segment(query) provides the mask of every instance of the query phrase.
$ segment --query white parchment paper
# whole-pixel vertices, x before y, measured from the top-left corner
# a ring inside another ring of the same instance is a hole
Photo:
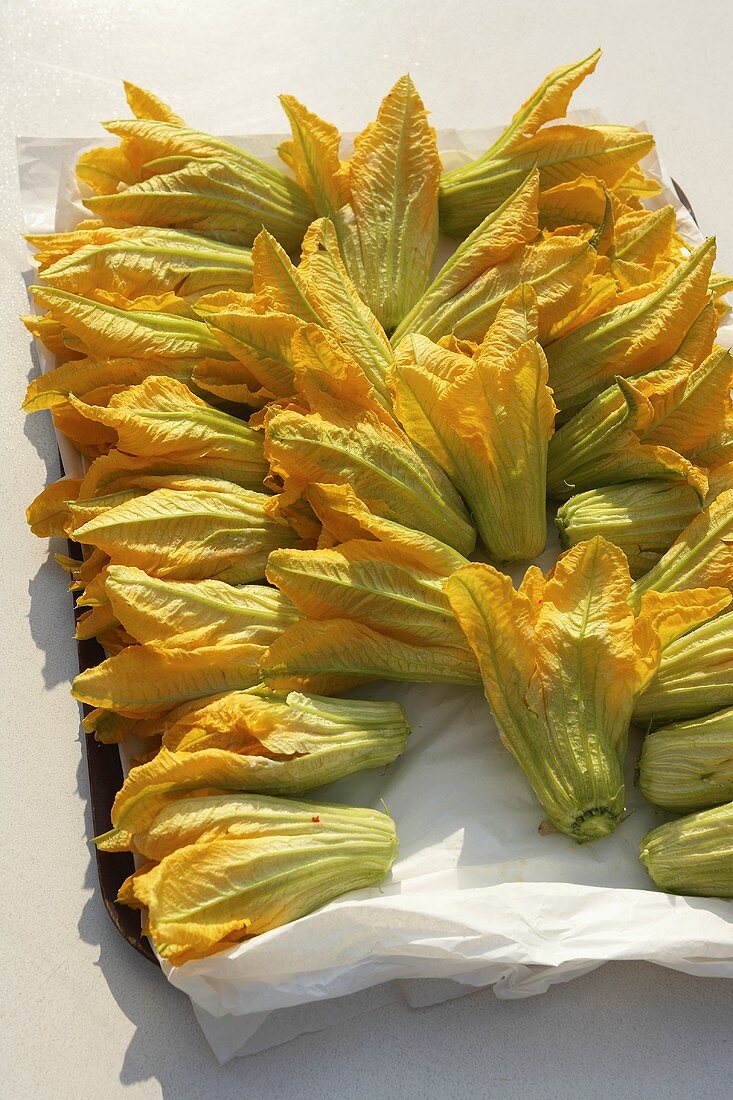
[[[397,824],[401,852],[390,876],[381,887],[355,892],[302,919],[215,956],[174,968],[162,963],[167,978],[191,997],[200,1024],[219,1061],[263,1049],[401,999],[419,1007],[490,985],[501,998],[529,997],[614,959],[642,959],[698,975],[733,976],[733,903],[675,897],[657,892],[638,860],[638,841],[665,816],[643,802],[633,786],[633,763],[639,746],[632,742],[628,771],[629,817],[612,837],[581,847],[562,835],[539,836],[541,812],[518,767],[501,745],[481,690],[438,686],[379,684],[361,690],[362,697],[400,700],[414,729],[404,756],[382,773],[366,772],[313,793],[313,798],[380,807],[382,798]],[[69,230],[85,215],[70,168],[80,150],[100,140],[18,139],[18,158],[27,232]],[[439,145],[449,165],[476,155],[497,136],[491,131],[439,133]],[[644,166],[664,181],[667,189],[649,205],[674,204],[681,232],[693,244],[703,239],[654,154]],[[239,143],[274,164],[280,135],[237,138]],[[67,475],[78,472],[79,458],[64,438],[59,440]],[[546,569],[557,556],[553,527],[540,565]],[[604,121],[596,112],[576,112],[569,121]],[[733,347],[733,328],[722,327],[718,340]],[[42,369],[50,369],[53,359],[39,346]]]

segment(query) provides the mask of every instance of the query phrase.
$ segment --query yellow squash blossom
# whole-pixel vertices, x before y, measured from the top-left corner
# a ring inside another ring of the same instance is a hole
[[[291,123],[293,139],[280,150],[313,200],[318,213],[332,218],[346,268],[361,296],[388,332],[392,332],[414,305],[430,281],[438,234],[438,192],[440,165],[434,130],[428,124],[426,110],[409,75],[401,77],[382,101],[376,119],[354,139],[354,152],[345,166],[339,160],[339,133],[289,96],[281,100]]]
[[[103,572],[104,595],[114,622],[119,623],[132,645],[75,678],[73,689],[75,696],[88,704],[135,718],[163,713],[184,702],[217,692],[252,687],[259,682],[259,664],[268,646],[299,614],[289,600],[277,591],[261,586],[233,586],[220,581],[176,582],[149,575],[136,568],[109,566]]]
[[[720,423],[720,407],[716,399],[721,387],[730,385],[733,361],[727,349],[718,348],[692,373],[687,364],[673,365],[630,379],[620,377],[558,429],[548,448],[548,493],[559,500],[587,489],[645,478],[687,481],[703,497],[707,487],[705,473],[685,456]]]
[[[116,564],[137,566],[159,576],[182,580],[216,578],[233,584],[263,579],[266,561],[270,551],[278,547],[293,545],[296,535],[284,522],[271,517],[267,511],[268,497],[226,482],[192,478],[192,488],[186,488],[186,479],[175,480],[163,477],[158,482],[172,487],[155,488],[148,492],[134,490],[75,502],[71,507],[73,537],[78,541],[104,550]]]
[[[558,406],[565,415],[573,413],[606,387],[615,376],[628,376],[652,369],[674,354],[688,330],[706,304],[709,278],[715,254],[715,239],[710,238],[675,268],[666,280],[647,294],[615,307],[548,344],[546,349],[550,370],[550,377]]]
[[[116,827],[94,839],[98,850],[107,852],[131,850],[149,859],[159,861],[173,852],[190,844],[202,844],[221,836],[243,839],[268,836],[288,836],[326,831],[350,833],[355,825],[369,826],[375,813],[371,810],[326,803],[306,802],[269,795],[227,791],[220,793],[180,795],[173,800],[163,798],[155,789],[147,788],[143,800],[131,817],[136,825],[134,833]]]
[[[637,619],[626,602],[632,584],[623,553],[599,537],[563,555],[548,579],[532,566],[517,591],[508,578],[487,565],[469,564],[449,578],[445,586],[456,615],[474,650],[482,672],[485,692],[504,743],[520,763],[552,825],[580,843],[610,834],[625,816],[623,767],[633,703],[658,666],[661,640],[708,616],[719,593],[686,593],[687,600],[655,595],[646,600]]]
[[[232,947],[237,942],[285,924],[350,891],[376,885],[387,873],[396,856],[397,844],[394,824],[389,816],[378,811],[311,805],[310,819],[304,803],[280,809],[281,829],[271,820],[277,812],[271,802],[268,824],[263,824],[254,808],[239,819],[234,805],[228,816],[234,823],[228,831],[223,811],[221,832],[213,825],[213,836],[177,848],[155,865],[146,864],[122,885],[118,901],[146,911],[145,928],[160,956],[175,965]],[[208,812],[192,799],[183,802],[179,811],[180,829],[186,830],[187,817]]]
[[[324,528],[324,540],[335,543],[316,550],[273,551],[267,565],[267,579],[290,598],[303,615],[315,622],[345,620],[364,625],[383,635],[418,647],[425,646],[449,652],[470,667],[474,662],[442,588],[443,580],[467,560],[435,539],[394,522],[372,516],[347,486],[315,486],[308,497]],[[281,652],[287,647],[287,637],[283,637]]]
[[[84,201],[91,211],[113,225],[145,225],[182,228],[207,233],[224,234],[235,243],[250,244],[264,224],[289,248],[297,248],[314,212],[309,200],[295,181],[232,143],[192,129],[153,94],[126,83],[127,100],[137,118],[105,123],[107,131],[121,138],[121,147],[96,149],[83,154],[77,165],[77,176],[96,193]]]
[[[164,736],[163,748],[150,760],[131,769],[112,809],[112,824],[120,834],[137,834],[149,827],[162,807],[189,791],[243,790],[296,795],[366,768],[386,767],[404,751],[410,731],[403,708],[397,703],[331,699],[297,693],[276,694],[257,687],[250,691],[238,690],[199,699],[179,707],[156,721]]]
[[[349,484],[372,513],[424,532],[467,555],[475,545],[475,533],[464,506],[445,473],[427,456],[421,455],[388,411],[380,405],[361,372],[340,355],[325,333],[315,326],[306,326],[293,337],[293,356],[300,365],[298,376],[299,399],[286,408],[271,406],[265,418],[266,437],[265,455],[270,463],[274,485],[281,484],[283,507],[299,500],[313,484]]]
[[[498,207],[531,171],[539,167],[542,189],[574,180],[579,176],[593,176],[609,187],[617,183],[653,148],[653,136],[627,127],[602,125],[590,126],[544,125],[565,116],[572,93],[595,68],[600,56],[598,49],[582,61],[558,68],[549,74],[514,116],[510,124],[490,148],[474,161],[445,173],[441,179],[440,198],[440,222],[442,230],[452,236],[463,237],[477,225],[487,212]]]
[[[733,462],[707,473],[708,490],[703,503],[697,490],[687,483],[657,480],[631,481],[590,490],[571,497],[558,511],[555,522],[560,534],[561,547],[565,550],[600,533],[626,553],[632,578],[638,578],[654,566],[691,521],[722,492],[733,487]]]
[[[698,491],[686,482],[650,479],[605,486],[573,495],[558,510],[555,522],[559,532],[561,549],[565,550],[600,534],[622,550],[627,558],[631,575],[635,579],[643,575],[656,563],[693,518],[701,512],[703,506]]]
[[[262,449],[262,436],[240,420],[207,404],[182,383],[172,378],[151,376],[139,385],[133,385],[112,396],[106,406],[85,403],[71,395],[69,399],[74,409],[87,419],[106,425],[117,434],[117,449],[132,456],[184,461],[206,459],[213,475],[251,489],[261,488],[267,471]]]
[[[539,183],[537,173],[533,173],[499,208],[488,215],[467,238],[460,243],[414,306],[401,322],[394,333],[391,341],[395,346],[406,334],[420,332],[437,339],[445,330],[444,320],[460,302],[479,297],[481,286],[489,281],[486,273],[521,247],[533,241],[538,236],[538,201]]]
[[[36,256],[43,282],[47,285],[94,299],[100,289],[132,299],[145,295],[171,293],[194,300],[200,295],[223,289],[251,290],[252,280],[252,259],[250,250],[216,241],[198,234],[144,227],[128,229],[95,229],[26,238],[40,250]],[[43,262],[49,256],[55,257],[51,263]]]
[[[392,361],[392,352],[384,331],[374,315],[360,298],[339,254],[334,227],[327,219],[320,219],[309,228],[303,243],[303,258],[296,268],[273,237],[264,231],[257,237],[253,249],[253,283],[255,294],[250,306],[221,309],[207,319],[212,333],[223,345],[261,384],[265,391],[273,396],[291,396],[294,391],[290,341],[300,323],[319,325],[329,331],[352,362],[361,368],[383,403],[388,401],[385,375]],[[221,388],[230,385],[233,374],[231,366],[212,363],[198,373],[203,384],[224,396],[236,397],[236,391]]]
[[[396,412],[407,433],[444,468],[468,504],[488,555],[496,560],[522,560],[540,555],[546,540],[545,490],[548,441],[553,432],[555,409],[548,384],[547,362],[538,341],[537,301],[530,287],[522,286],[507,298],[489,331],[472,356],[446,349],[421,336],[407,336],[399,346],[392,381]]]
[[[188,303],[172,294],[146,297],[129,301],[118,296],[109,296],[116,304],[88,299],[56,288],[36,286],[31,289],[36,303],[46,309],[50,318],[63,326],[63,339],[72,349],[92,358],[108,359],[122,357],[142,359],[193,359],[214,358],[227,359],[231,356],[212,335],[204,322]]]
[[[595,255],[587,242],[571,236],[558,236],[535,242],[515,250],[504,259],[488,267],[443,302],[437,300],[434,309],[416,317],[411,329],[436,340],[448,335],[460,339],[481,340],[496,317],[503,301],[522,284],[530,286],[537,296],[540,340],[546,340],[554,326],[564,319],[579,303],[585,282],[594,269]],[[394,337],[410,332],[406,326],[401,326]]]

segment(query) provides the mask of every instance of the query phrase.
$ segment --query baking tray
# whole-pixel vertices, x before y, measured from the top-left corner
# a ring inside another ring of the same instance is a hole
[[[116,898],[122,883],[135,869],[133,855],[127,852],[115,853],[95,850],[100,890],[105,909],[116,929],[133,948],[155,965],[159,964],[147,938],[142,931],[140,912],[118,904]],[[121,787],[124,777],[118,746],[114,744],[102,744],[96,740],[93,734],[82,730],[87,760],[92,821],[95,836],[105,832],[111,828],[111,811],[115,796]],[[104,650],[96,639],[77,640],[78,661],[80,672],[95,666],[105,659]],[[673,178],[672,183],[679,198],[697,224],[697,220],[689,200],[677,182]],[[81,561],[80,546],[69,540],[69,556]],[[85,610],[77,607],[74,599],[75,620]],[[83,709],[85,716],[93,709],[84,704]]]

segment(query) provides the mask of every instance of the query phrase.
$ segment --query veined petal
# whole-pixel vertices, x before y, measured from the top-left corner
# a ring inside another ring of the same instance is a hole
[[[702,513],[694,518],[655,566],[633,586],[632,601],[636,606],[643,594],[649,591],[665,592],[719,585],[728,588],[733,587],[733,489],[728,489],[720,494]]]
[[[123,226],[142,225],[181,229],[213,235],[232,244],[249,246],[263,227],[269,229],[288,250],[296,250],[313,216],[312,206],[295,181],[251,158],[254,164],[228,159],[207,159],[222,153],[215,150],[204,158],[160,160],[150,177],[131,184],[121,191],[97,195],[85,200],[85,205],[94,213],[112,225]],[[127,126],[144,125],[129,122]]]
[[[661,287],[645,297],[617,307],[549,344],[546,349],[552,385],[558,405],[566,414],[576,410],[601,390],[614,375],[628,376],[654,367],[673,354],[706,302],[708,281],[715,253],[715,242],[712,237],[681,263]]]
[[[99,359],[86,358],[65,363],[31,380],[24,399],[23,408],[27,413],[69,406],[70,394],[90,403],[89,396],[100,392],[112,394],[130,386],[140,385],[151,373],[175,378],[189,383],[196,360],[165,360],[155,361],[125,358]]]
[[[195,381],[205,389],[229,400],[249,404],[257,402],[258,407],[273,398],[290,396],[294,390],[291,340],[302,323],[296,316],[275,312],[258,313],[253,309],[234,309],[220,312],[207,318],[209,329],[218,342],[238,362],[232,363],[204,360],[195,369]]]
[[[647,431],[653,434],[655,419],[655,402],[663,405],[670,393],[669,405],[673,404],[685,384],[686,368],[660,370],[628,380],[621,377],[562,425],[549,442],[547,488],[550,495],[558,499],[565,499],[583,490],[645,478],[688,481],[702,500],[707,489],[707,482],[703,471],[670,447],[666,447],[653,440],[647,441]]]
[[[499,208],[488,215],[458,247],[441,269],[431,284],[397,328],[392,339],[394,346],[408,333],[425,331],[424,326],[429,325],[431,317],[467,289],[481,276],[513,253],[517,248],[534,240],[538,233],[538,208],[539,181],[537,173],[532,173]]]
[[[144,867],[123,884],[118,901],[147,909],[147,929],[159,954],[175,965],[225,949],[246,937],[273,929],[308,913],[341,894],[378,883],[388,871],[396,855],[395,827],[387,815],[373,813],[373,819],[383,819],[385,826],[356,830],[354,837],[305,836],[261,837],[241,840],[219,837],[206,844],[187,845],[163,859],[161,863]]]
[[[89,188],[96,195],[103,196],[116,194],[121,184],[128,185],[135,183],[138,177],[136,169],[127,158],[122,147],[103,146],[88,150],[81,154],[77,161],[75,170],[78,180]]]
[[[393,331],[428,286],[438,235],[438,187],[441,168],[433,130],[428,124],[425,108],[409,76],[402,76],[382,102],[376,120],[354,139],[354,152],[348,163],[348,183],[351,203],[336,215],[336,226],[346,267],[360,294],[388,332]]]
[[[541,190],[548,189],[583,176],[593,176],[608,188],[612,187],[655,146],[652,135],[627,127],[606,125],[586,126],[556,125],[542,129],[531,137],[517,139],[509,149],[487,154],[475,161],[443,174],[440,191],[440,222],[443,232],[456,237],[463,237],[490,211],[500,205],[533,170],[539,169]]]
[[[288,628],[269,649],[262,662],[262,675],[267,684],[276,690],[302,690],[333,694],[375,679],[452,683],[474,685],[481,681],[474,661],[465,649],[423,645],[413,645],[379,633],[360,623],[341,619],[331,619],[323,622],[303,621]]]
[[[546,539],[545,496],[547,442],[553,430],[555,408],[547,384],[547,363],[537,341],[537,301],[531,288],[521,286],[503,303],[496,320],[472,358],[442,349],[419,336],[408,337],[399,348],[393,379],[396,407],[409,433],[414,425],[416,439],[446,470],[468,503],[489,556],[502,560],[523,560],[540,554]]]
[[[413,644],[463,647],[464,640],[441,588],[443,578],[424,569],[419,570],[413,562],[400,562],[399,549],[389,544],[356,539],[332,549],[297,551],[275,551],[270,556],[267,568],[267,579],[288,596],[305,616],[314,620],[350,619],[392,637]]]
[[[273,311],[291,315],[306,323],[320,323],[320,318],[309,303],[307,287],[300,270],[293,265],[285,251],[270,233],[263,229],[258,235],[253,245],[253,286],[259,309],[264,312]]]
[[[48,485],[35,499],[26,510],[26,520],[33,534],[39,537],[66,537],[66,527],[69,517],[68,503],[76,499],[82,483],[82,479],[63,478]]]
[[[111,398],[107,407],[89,406],[71,396],[71,404],[84,416],[113,428],[117,432],[119,449],[132,455],[160,458],[197,458],[204,456],[240,467],[251,488],[260,488],[268,469],[263,456],[261,435],[236,418],[214,408],[200,399],[181,383],[174,379],[152,376],[138,386],[132,386]]]
[[[319,737],[312,734],[300,744],[296,733],[291,739],[292,743],[276,756],[263,752],[241,753],[215,748],[173,752],[164,747],[152,760],[132,770],[116,798],[112,813],[112,824],[134,835],[151,825],[162,808],[189,791],[241,790],[288,794],[298,794],[364,769],[389,765],[404,749],[410,729],[404,720],[382,730],[375,726],[332,727],[330,736],[326,733]]]
[[[510,124],[483,157],[487,158],[499,151],[506,152],[520,144],[523,138],[532,137],[546,123],[565,116],[573,93],[588,75],[594,71],[601,56],[601,50],[597,49],[586,58],[557,68],[550,73],[514,115]]]
[[[220,644],[222,646],[244,642],[268,645],[277,638],[285,627],[299,618],[298,612],[286,595],[262,585],[233,586],[216,580],[189,582],[164,580],[132,567],[109,566],[105,587],[112,610],[127,632],[139,643],[180,648]]]
[[[733,612],[728,610],[714,618],[716,612],[730,605],[730,591],[712,589],[720,594],[719,601],[710,608],[707,616],[702,613],[691,622],[688,631],[669,643],[663,651],[658,671],[637,702],[634,709],[634,721],[643,726],[664,724],[674,720],[701,717],[721,708],[733,706]],[[690,593],[683,590],[679,595],[686,601]]]
[[[183,702],[222,692],[252,687],[260,681],[259,664],[266,650],[263,646],[253,643],[243,642],[226,646],[216,644],[189,649],[179,649],[168,646],[131,646],[77,676],[72,685],[73,697],[92,706],[114,711],[127,716],[138,718],[160,715]]]
[[[389,397],[384,377],[392,361],[392,352],[383,328],[373,313],[360,297],[345,267],[339,251],[337,236],[332,221],[320,219],[310,226],[303,241],[303,257],[300,268],[307,285],[309,299],[322,325],[334,335],[347,353],[362,370],[382,398]]]
[[[640,577],[656,563],[693,518],[701,512],[703,506],[698,491],[686,482],[651,480],[631,481],[589,490],[570,497],[557,512],[556,520],[562,549],[566,549],[601,534],[625,552],[633,579]]]
[[[655,414],[653,423],[643,436],[645,442],[650,442],[673,448],[683,454],[694,453],[698,448],[703,447],[708,439],[723,429],[727,412],[731,406],[731,390],[733,386],[733,357],[727,348],[717,347],[702,363],[692,370],[680,392],[670,393],[670,400],[660,403],[655,402]]]
[[[340,135],[336,127],[309,111],[293,95],[281,95],[279,99],[290,124],[293,140],[280,148],[280,155],[293,170],[297,181],[311,200],[317,213],[329,217],[349,201],[348,177],[339,157]]]
[[[554,237],[516,250],[510,256],[489,268],[443,304],[412,329],[436,341],[445,336],[452,335],[459,339],[481,340],[496,316],[505,298],[522,284],[530,285],[537,297],[541,341],[545,339],[552,326],[577,305],[585,279],[594,268],[595,254],[586,242],[572,237]]]
[[[132,299],[141,295],[174,292],[182,297],[192,297],[231,287],[247,292],[252,286],[252,257],[249,249],[225,244],[197,234],[153,228],[86,231],[87,242],[70,250],[42,269],[44,283],[59,289],[64,289],[86,297],[95,297],[99,289],[111,291]],[[108,237],[113,233],[117,235],[110,240],[96,241],[97,236]],[[81,234],[72,233],[65,235],[78,240]]]
[[[184,120],[179,116],[163,101],[153,93],[128,81],[123,81],[124,90],[127,102],[134,115],[138,118],[155,120],[185,126]]]
[[[211,357],[225,359],[230,357],[220,343],[213,338],[205,324],[188,316],[170,313],[118,308],[49,287],[33,287],[34,301],[47,309],[53,320],[62,323],[67,331],[80,342],[80,349],[92,357],[109,358],[130,356],[136,358],[174,358],[178,359]]]
[[[231,485],[228,490],[180,490],[161,488],[106,509],[74,530],[76,540],[104,549],[116,564],[137,566],[157,576],[183,580],[214,578],[232,583],[246,583],[263,578],[267,557],[272,549],[293,544],[296,535],[286,526],[270,518],[265,510],[267,496]]]

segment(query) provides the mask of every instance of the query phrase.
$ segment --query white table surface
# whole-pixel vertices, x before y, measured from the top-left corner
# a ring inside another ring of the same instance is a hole
[[[288,90],[347,130],[361,128],[398,74],[410,70],[439,127],[476,127],[503,122],[547,70],[603,46],[601,67],[577,96],[577,106],[598,106],[614,121],[651,123],[664,160],[692,199],[702,229],[719,237],[719,269],[733,270],[731,43],[733,8],[729,0],[624,0],[555,2],[332,0],[128,3],[123,0],[0,0],[0,123],[2,404],[2,640],[0,850],[0,1094],[10,1099],[64,1097],[268,1098],[485,1098],[716,1097],[730,1094],[732,984],[722,980],[694,978],[646,965],[614,964],[532,1000],[501,1003],[488,991],[418,1012],[399,1005],[220,1068],[200,1033],[187,1000],[120,939],[102,908],[89,850],[86,769],[79,740],[77,709],[67,692],[76,664],[69,597],[46,545],[26,532],[23,507],[57,472],[56,446],[47,415],[24,419],[18,411],[26,383],[29,339],[16,317],[27,305],[15,241],[21,225],[14,150],[14,135],[76,136],[94,133],[93,119],[120,116],[123,76],[157,91],[195,124],[225,132],[272,132],[284,129],[276,94]],[[202,87],[219,95],[215,118],[201,113]]]

